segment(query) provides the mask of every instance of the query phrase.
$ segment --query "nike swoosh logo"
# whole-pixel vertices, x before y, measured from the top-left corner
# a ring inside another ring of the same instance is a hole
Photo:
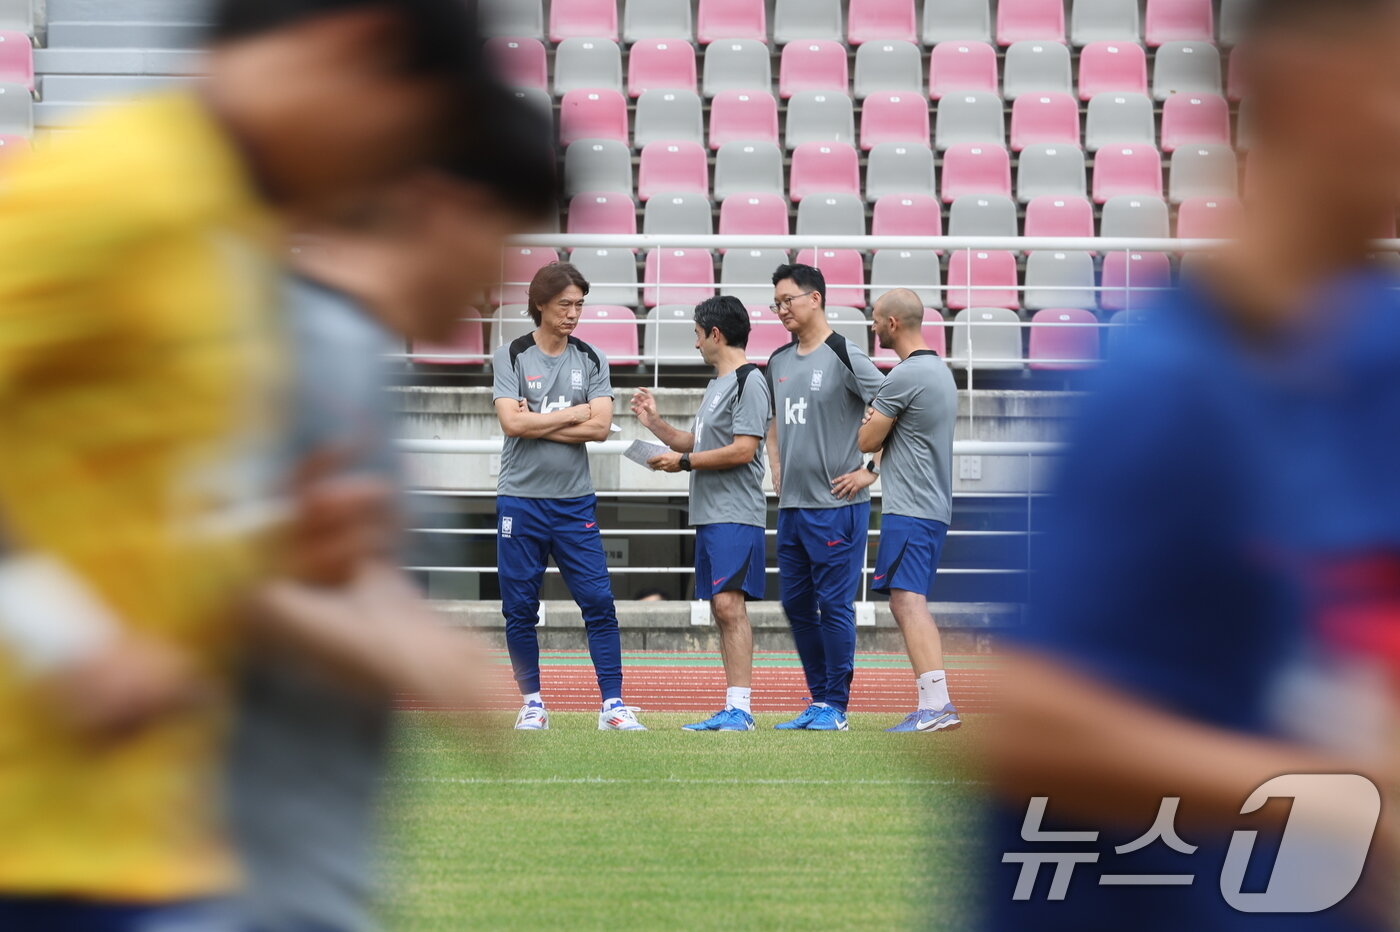
[[[872,578],[877,581],[878,581],[884,578],[886,574],[881,574],[880,575],[876,575]]]
[[[923,721],[916,723],[916,730],[930,730],[945,719],[941,716],[924,722]]]
[[[832,547],[837,546],[845,542],[842,540],[837,540],[833,541],[827,541],[826,544],[828,547]]]
[[[777,380],[781,383],[785,382],[791,377],[781,377]]]
[[[596,522],[590,522],[585,524],[585,529],[591,529],[596,526]]]
[[[727,577],[720,577],[720,578],[712,580],[712,585],[718,585],[724,581]]]

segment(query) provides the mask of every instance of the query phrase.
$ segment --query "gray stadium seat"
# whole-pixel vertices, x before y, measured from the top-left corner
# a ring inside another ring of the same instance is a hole
[[[1087,176],[1084,152],[1077,147],[1053,144],[1037,144],[1028,147],[1020,153],[1017,190],[1017,199],[1022,203],[1028,203],[1036,197],[1043,195],[1070,196],[1087,196]]]
[[[658,194],[651,197],[645,205],[643,219],[643,233],[648,235],[657,234],[698,234],[709,235],[713,233],[713,208],[708,198],[697,194]]]
[[[856,144],[854,112],[851,98],[844,94],[829,92],[802,92],[793,95],[788,102],[786,122],[785,146],[790,151],[807,142],[841,142],[852,145]]]
[[[841,0],[776,0],[772,32],[773,44],[781,46],[793,40],[838,38],[844,35]]]
[[[917,194],[936,195],[935,162],[932,150],[927,147],[900,143],[884,143],[874,147],[869,154],[866,176],[866,200],[872,204],[886,194]]]
[[[1094,262],[1090,254],[1086,252],[1032,251],[1027,259],[1025,277],[1026,290],[1022,302],[1024,309],[1033,311],[1054,308],[1074,308],[1093,309],[1097,307]]]
[[[639,150],[654,141],[684,141],[704,144],[704,124],[701,100],[695,92],[676,90],[650,90],[643,93],[638,100],[633,125],[633,146]]]
[[[0,30],[13,30],[32,36],[34,32],[33,0],[0,0]]]
[[[560,98],[569,91],[579,89],[606,89],[623,91],[623,72],[621,52],[617,44],[609,40],[588,38],[571,38],[561,41],[556,49],[553,72],[554,76],[553,93]]]
[[[34,106],[33,99],[28,89],[20,84],[0,84],[0,135],[7,135],[32,137],[34,130]]]
[[[1014,100],[1022,94],[1031,93],[1041,94],[1054,92],[1074,95],[1070,51],[1061,43],[1041,41],[1020,41],[1007,48],[1003,70],[1003,97],[1007,100]]]
[[[761,193],[784,194],[785,190],[782,152],[776,144],[767,143],[731,142],[721,147],[716,157],[714,173],[713,192],[715,200],[722,203],[730,195]]]
[[[1019,236],[1016,204],[1006,196],[967,194],[957,198],[950,208],[948,228],[948,236]]]
[[[992,38],[992,21],[990,3],[986,0],[925,0],[922,24],[922,41],[925,46],[931,46],[943,41],[975,41],[990,42]]]
[[[855,98],[861,100],[874,93],[889,92],[923,94],[924,83],[922,56],[919,48],[911,43],[891,40],[864,42],[856,51],[853,86]]]
[[[1172,155],[1170,165],[1170,201],[1177,204],[1194,197],[1235,197],[1238,186],[1238,167],[1236,155],[1229,146],[1189,146],[1177,149]]]
[[[1131,195],[1119,195],[1109,199],[1103,206],[1099,233],[1103,237],[1156,238],[1170,238],[1169,210],[1165,201],[1158,197]]]
[[[871,268],[871,285],[869,301],[871,306],[885,293],[896,288],[909,288],[918,294],[926,307],[941,308],[941,270],[937,253],[932,250],[905,250],[881,249],[874,252]]]
[[[645,362],[665,366],[700,365],[703,361],[695,348],[695,336],[692,306],[669,304],[653,308],[648,312],[643,329]],[[676,358],[664,358],[656,363],[656,356]]]
[[[798,206],[795,232],[799,235],[866,235],[864,202],[857,196],[849,194],[814,195],[804,198]]]
[[[1157,136],[1153,103],[1146,95],[1108,92],[1095,95],[1089,103],[1085,128],[1085,148],[1091,153],[1109,145],[1156,145]]]
[[[596,304],[634,307],[638,305],[638,277],[636,257],[630,249],[606,249],[578,248],[570,252],[570,260],[590,283],[589,302]]]
[[[828,323],[836,334],[843,336],[868,352],[871,348],[871,329],[863,310],[851,307],[839,306],[826,307],[826,315]]]
[[[1197,42],[1167,42],[1156,50],[1153,74],[1153,93],[1156,100],[1163,101],[1176,94],[1223,94],[1220,54],[1213,44]]]
[[[1244,27],[1244,17],[1252,0],[1221,0],[1218,27],[1219,41],[1220,45],[1227,47],[1236,45],[1242,36]]]
[[[584,192],[625,193],[631,195],[634,191],[631,152],[625,144],[614,140],[580,140],[568,146],[565,156],[565,193],[569,196]]]
[[[497,346],[508,344],[518,338],[532,332],[536,327],[529,314],[528,306],[524,304],[508,304],[501,306],[491,320],[491,344]]]
[[[948,347],[948,364],[954,368],[980,370],[1015,370],[1021,368],[1024,357],[1019,316],[1016,311],[1003,308],[968,308],[957,313],[954,319]]]
[[[703,92],[705,97],[713,97],[724,91],[770,90],[772,85],[770,48],[764,43],[753,39],[716,40],[705,48],[703,72]]]
[[[545,21],[542,0],[479,0],[478,13],[483,33],[491,36],[528,37],[541,39],[545,38]]]
[[[683,39],[690,42],[693,38],[693,20],[690,0],[627,0],[624,12],[623,31],[624,41],[629,44],[645,39]]]
[[[1142,39],[1141,17],[1138,0],[1074,0],[1071,15],[1071,40],[1073,45],[1081,47],[1100,41],[1141,43]]]
[[[935,134],[937,150],[942,151],[959,144],[1006,145],[1004,106],[1001,97],[985,93],[959,93],[944,96],[937,107]]]
[[[780,249],[741,249],[731,248],[725,252],[721,263],[720,294],[738,297],[746,306],[766,306],[772,304],[774,291],[771,282],[773,271],[780,265],[790,262],[789,253]]]

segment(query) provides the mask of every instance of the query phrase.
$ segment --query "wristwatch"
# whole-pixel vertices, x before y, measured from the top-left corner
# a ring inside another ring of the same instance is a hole
[[[689,453],[682,453],[679,460],[680,470],[688,472],[692,471],[692,467]]]
[[[875,460],[872,460],[867,463],[865,468],[874,475],[878,476],[880,474],[880,470]]]

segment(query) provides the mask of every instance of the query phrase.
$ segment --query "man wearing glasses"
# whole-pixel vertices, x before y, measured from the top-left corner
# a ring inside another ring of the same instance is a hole
[[[774,726],[783,730],[844,730],[856,645],[854,602],[864,562],[870,508],[868,488],[878,476],[876,463],[864,464],[856,442],[862,419],[884,379],[863,347],[834,333],[828,324],[824,304],[826,282],[819,269],[800,264],[780,266],[774,273],[775,313],[795,339],[772,354],[767,370],[775,413],[767,434],[774,490],[779,495],[778,558],[783,604],[811,695],[811,704],[794,719]]]

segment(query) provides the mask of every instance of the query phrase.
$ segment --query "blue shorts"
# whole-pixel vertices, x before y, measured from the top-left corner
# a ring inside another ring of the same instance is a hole
[[[750,599],[762,600],[766,594],[765,560],[766,554],[764,528],[750,525],[727,523],[698,526],[695,547],[695,599],[710,600],[716,592],[741,591]]]
[[[931,598],[941,552],[949,527],[945,522],[899,515],[885,515],[882,519],[880,539],[871,588],[875,591],[887,592],[893,589],[924,593]]]

